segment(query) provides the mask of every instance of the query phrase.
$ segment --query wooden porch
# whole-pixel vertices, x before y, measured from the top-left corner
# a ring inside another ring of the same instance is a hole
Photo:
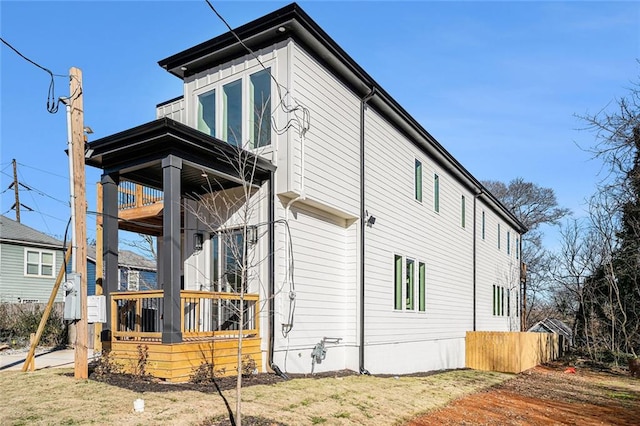
[[[259,370],[263,364],[260,339],[258,295],[245,293],[241,301],[240,294],[184,290],[183,262],[193,248],[184,244],[187,235],[184,225],[184,201],[217,191],[249,185],[255,188],[269,185],[269,251],[273,252],[273,174],[275,167],[269,161],[173,120],[163,118],[91,142],[91,154],[85,163],[103,170],[101,181],[101,209],[103,276],[102,290],[106,298],[106,321],[100,334],[103,349],[111,351],[110,356],[125,372],[137,373],[143,365],[145,373],[170,381],[186,381],[203,364],[211,364],[218,375],[237,375],[237,351],[240,332],[243,339],[243,357]],[[158,236],[159,240],[158,290],[138,292],[119,292],[118,247],[118,229]],[[274,291],[274,259],[271,255],[269,262],[267,304]],[[273,329],[273,310],[269,309],[269,330]],[[244,325],[238,325],[239,312],[244,312]],[[238,168],[238,164],[252,164],[250,170]],[[269,345],[268,359],[273,351]]]
[[[237,351],[240,331],[238,316],[241,303],[240,294],[214,292],[180,291],[180,307],[182,314],[180,324],[183,340],[178,343],[162,343],[163,317],[163,290],[136,292],[121,292],[111,295],[111,324],[114,324],[111,341],[103,343],[103,348],[110,351],[110,361],[115,362],[124,373],[140,374],[141,370],[154,377],[173,382],[187,382],[202,364],[210,365],[217,376],[237,375]],[[261,348],[258,295],[247,293],[244,297],[244,323],[242,329],[242,349],[243,367],[250,366],[261,372]]]

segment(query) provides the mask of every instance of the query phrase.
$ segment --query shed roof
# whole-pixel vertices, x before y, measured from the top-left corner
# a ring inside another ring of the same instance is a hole
[[[155,261],[128,250],[118,250],[118,263],[120,267],[143,270],[154,271],[158,269]],[[87,246],[87,257],[94,262],[96,261],[96,246]]]

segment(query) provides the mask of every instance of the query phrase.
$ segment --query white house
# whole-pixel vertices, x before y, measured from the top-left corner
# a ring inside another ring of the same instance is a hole
[[[262,370],[274,365],[287,372],[303,373],[345,369],[375,373],[401,373],[465,367],[465,332],[473,330],[507,331],[520,329],[520,244],[525,228],[508,210],[295,3],[160,61],[160,66],[184,81],[184,95],[157,106],[157,121],[93,142],[96,151],[89,164],[118,172],[104,181],[114,187],[120,177],[165,190],[165,229],[159,260],[183,258],[179,272],[167,265],[159,269],[159,283],[165,283],[165,303],[169,284],[175,287],[178,276],[183,290],[237,292],[238,276],[233,266],[233,245],[242,239],[242,233],[229,234],[228,230],[249,222],[252,238],[245,243],[249,293],[259,293],[262,305],[260,320]],[[241,187],[218,192],[243,174],[231,172],[244,156],[218,155],[215,165],[225,163],[227,169],[200,164],[206,153],[184,155],[187,144],[214,143],[214,139],[233,146],[241,145],[257,156],[259,179],[249,180],[253,185],[249,195]],[[173,143],[145,173],[125,161],[109,163],[120,150],[142,149],[145,143]],[[181,192],[182,207],[168,212],[168,193]],[[163,342],[178,342],[183,336],[164,327]],[[168,237],[170,228],[182,237]],[[224,200],[208,194],[224,194]]]

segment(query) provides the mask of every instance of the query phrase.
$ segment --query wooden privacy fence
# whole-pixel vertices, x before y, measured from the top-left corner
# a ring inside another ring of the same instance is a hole
[[[542,363],[550,361],[560,356],[560,340],[558,334],[526,332],[466,332],[466,367],[477,370],[513,373],[519,373]]]

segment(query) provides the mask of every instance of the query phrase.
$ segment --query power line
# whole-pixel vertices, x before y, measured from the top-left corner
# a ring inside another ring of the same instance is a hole
[[[288,130],[294,121],[298,126],[298,131],[302,137],[309,130],[311,119],[309,109],[300,104],[294,97],[293,100],[296,105],[292,106],[287,105],[280,89],[284,88],[287,96],[289,94],[288,89],[279,83],[252,49],[247,46],[244,42],[231,27],[221,14],[220,14],[209,0],[205,0],[209,7],[224,24],[230,32],[238,41],[254,58],[269,75],[276,85],[278,93],[279,103],[285,113],[293,113],[294,118],[289,120],[282,129],[278,129],[275,125],[276,124],[272,116],[273,128],[278,134],[282,134]],[[302,117],[297,116],[298,111],[302,113]]]
[[[68,176],[58,174],[42,169],[19,162],[17,164],[23,167],[29,168],[38,171],[49,174],[53,176],[59,177],[65,179],[65,180],[69,180]]]
[[[69,77],[66,75],[54,74],[52,71],[30,59],[23,54],[8,42],[0,36],[0,41],[12,50],[23,59],[46,72],[50,75],[50,82],[48,91],[47,102],[47,112],[54,114],[58,111],[59,100],[56,100],[55,93],[55,81],[54,77]]]

